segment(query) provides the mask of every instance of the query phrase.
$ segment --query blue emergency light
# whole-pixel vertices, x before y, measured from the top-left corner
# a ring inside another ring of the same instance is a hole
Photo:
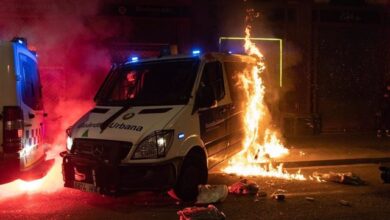
[[[192,51],[192,55],[194,55],[195,56],[200,54],[200,50],[197,49]]]
[[[139,58],[135,56],[131,57],[131,62],[138,62]]]
[[[26,38],[20,37],[15,37],[10,41],[16,43],[23,45],[27,47],[27,42]]]

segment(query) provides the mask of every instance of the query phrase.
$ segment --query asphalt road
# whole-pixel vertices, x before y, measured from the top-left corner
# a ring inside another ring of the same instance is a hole
[[[323,183],[312,181],[294,181],[260,177],[250,178],[259,184],[262,190],[266,192],[267,196],[255,201],[254,196],[248,195],[239,196],[231,195],[223,202],[215,205],[219,210],[223,211],[228,219],[390,219],[390,185],[382,184],[376,165],[356,165],[325,167],[314,167],[302,169],[302,174],[309,175],[315,171],[324,172],[332,171],[337,172],[354,172],[368,183],[364,186],[353,186],[329,182]],[[181,204],[162,193],[139,192],[122,197],[115,198],[86,193],[71,189],[61,189],[56,192],[48,194],[24,195],[0,201],[0,219],[178,219],[177,211],[193,204]],[[219,173],[211,173],[208,183],[215,184],[225,184],[229,185],[240,180],[240,177],[227,175]],[[270,195],[277,189],[283,189],[287,191],[285,201],[279,201],[272,199]],[[348,206],[342,205],[339,200],[344,200],[348,202]],[[312,197],[315,201],[309,201],[305,197]]]

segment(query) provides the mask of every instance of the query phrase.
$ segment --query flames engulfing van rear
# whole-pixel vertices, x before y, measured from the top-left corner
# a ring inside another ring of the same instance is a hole
[[[175,193],[184,200],[192,200],[197,196],[198,186],[207,182],[208,169],[240,150],[240,139],[242,134],[241,123],[242,113],[234,81],[236,74],[244,68],[249,68],[255,64],[255,60],[248,56],[217,53],[208,53],[189,56],[174,56],[124,63],[113,68],[95,97],[97,106],[77,121],[68,131],[68,151],[63,153],[63,173],[66,187],[76,188],[81,190],[106,194],[118,193],[130,190],[165,190],[173,188]],[[223,68],[225,64],[236,68]]]

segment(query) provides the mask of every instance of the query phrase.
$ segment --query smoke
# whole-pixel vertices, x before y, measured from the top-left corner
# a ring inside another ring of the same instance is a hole
[[[45,124],[46,128],[46,139],[49,149],[47,158],[56,158],[55,166],[44,180],[49,182],[41,183],[46,192],[62,188],[61,163],[60,152],[65,150],[65,130],[93,106],[93,97],[108,71],[111,64],[111,55],[106,42],[120,32],[119,26],[107,19],[97,16],[101,7],[99,0],[75,1],[61,0],[57,1],[45,0],[3,0],[0,6],[0,39],[6,41],[10,40],[16,36],[27,38],[29,47],[37,50],[45,110],[48,114]],[[0,196],[5,192],[9,195],[17,195],[24,191],[23,186],[16,187],[21,184],[19,180],[6,186],[0,186]],[[36,190],[39,192],[44,190]]]

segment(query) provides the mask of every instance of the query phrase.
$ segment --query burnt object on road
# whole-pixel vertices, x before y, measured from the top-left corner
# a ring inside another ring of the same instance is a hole
[[[286,197],[285,195],[286,191],[287,190],[279,189],[277,190],[270,196],[274,199],[278,201],[284,201]]]
[[[387,184],[390,183],[390,164],[382,164],[379,168],[379,169],[381,172],[381,178],[383,181],[383,182]]]
[[[228,194],[228,187],[225,185],[199,185],[198,190],[199,188],[199,195],[198,193],[196,204],[205,204],[216,203],[224,201],[227,198]]]
[[[314,172],[313,175],[313,177],[321,181],[333,182],[345,184],[350,185],[365,185],[366,183],[360,177],[355,174],[351,172],[343,173],[333,173],[335,172],[324,173]]]
[[[211,220],[223,220],[226,218],[224,213],[220,211],[213,205],[208,205],[208,207],[190,207],[184,208],[184,209],[177,212],[178,215],[180,220],[206,220],[204,219]]]
[[[230,186],[229,187],[229,193],[241,195],[254,194],[256,194],[259,190],[259,185],[255,182],[251,180],[245,179],[243,179],[238,182],[235,183]]]

